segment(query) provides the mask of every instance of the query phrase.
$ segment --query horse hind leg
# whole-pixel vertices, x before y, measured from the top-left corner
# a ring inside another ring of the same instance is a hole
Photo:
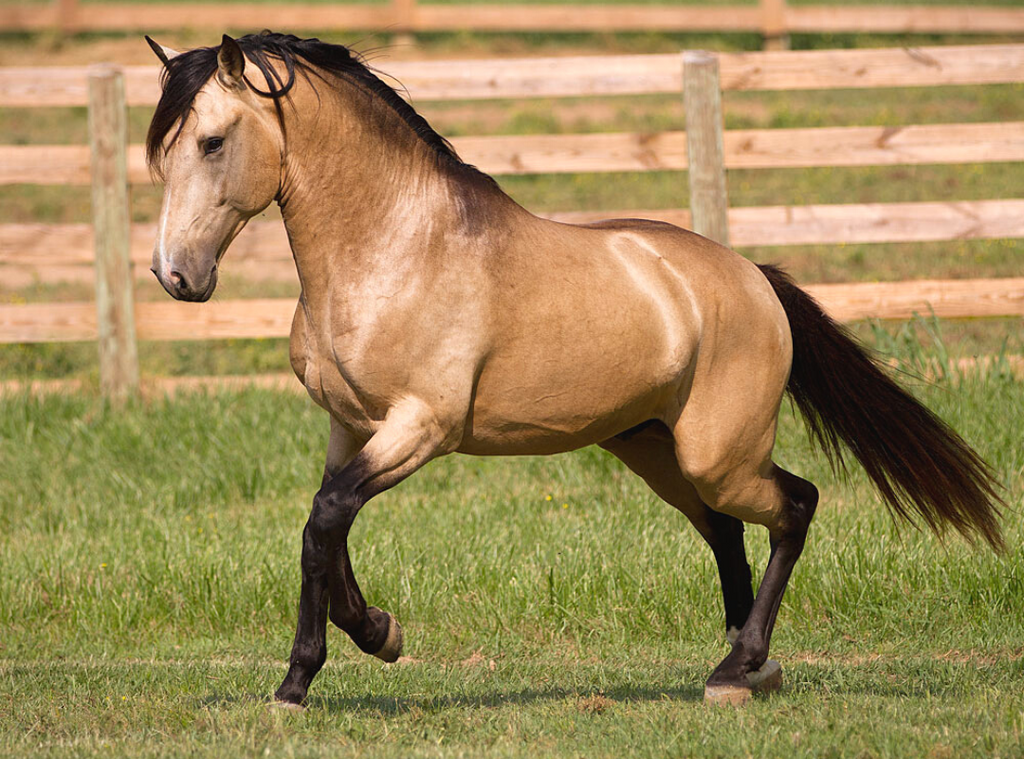
[[[744,703],[753,689],[775,689],[781,684],[781,671],[777,664],[769,664],[768,656],[770,641],[780,604],[794,566],[801,554],[818,499],[818,492],[814,485],[778,467],[769,456],[774,442],[775,422],[774,416],[766,427],[747,422],[736,426],[733,434],[699,444],[676,427],[676,452],[683,475],[691,482],[702,501],[714,511],[750,523],[761,524],[769,530],[771,550],[769,561],[749,615],[734,642],[732,650],[713,672],[706,685],[705,700],[721,703]],[[701,424],[695,426],[705,431],[714,427]]]
[[[684,478],[676,460],[674,442],[671,433],[663,423],[653,421],[601,443],[601,447],[609,451],[646,482],[657,495],[687,517],[712,549],[716,562],[721,583],[727,638],[732,644],[745,625],[754,601],[750,568],[746,557],[743,537],[744,529],[742,521],[708,508],[701,500],[694,486]]]

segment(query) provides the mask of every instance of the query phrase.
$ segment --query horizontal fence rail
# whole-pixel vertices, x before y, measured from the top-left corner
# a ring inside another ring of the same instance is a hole
[[[384,4],[268,4],[169,2],[154,4],[92,3],[82,6],[72,0],[54,0],[48,5],[0,5],[0,28],[12,30],[60,29],[66,32],[177,29],[185,25],[194,29],[300,29],[388,30],[402,32],[435,31],[475,31],[488,32],[647,31],[684,32],[691,31],[760,32],[770,38],[793,32],[956,33],[1007,33],[1024,30],[1024,11],[1018,8],[962,4],[906,6],[848,5],[789,6],[780,0],[764,0],[758,5],[713,6],[657,4],[541,5],[519,4],[428,4],[405,0]]]
[[[921,125],[890,127],[846,127],[734,130],[724,132],[725,167],[731,169],[842,167],[960,163],[1013,162],[1024,160],[1024,122]],[[461,158],[492,175],[549,173],[618,172],[680,170],[688,168],[686,132],[671,132],[488,136],[451,138]],[[75,145],[0,145],[0,184],[87,185],[91,180],[88,146]],[[152,180],[141,144],[128,148],[128,177],[131,184],[149,184]]]
[[[901,49],[718,53],[721,88],[726,91],[753,91],[998,84],[1024,82],[1024,44],[905,48]],[[622,56],[582,56],[526,59],[404,62],[379,62],[392,84],[403,87],[420,101],[628,95],[682,92],[682,56],[675,54]],[[0,67],[0,107],[86,106],[88,67],[70,66],[44,68]],[[158,66],[126,66],[124,70],[128,106],[154,106],[160,98]]]
[[[998,200],[746,207],[732,207],[727,211],[732,241],[737,247],[804,245],[839,243],[883,243],[983,239],[1024,238],[1024,200]],[[81,267],[88,277],[92,274],[85,267],[94,263],[94,242],[91,224],[0,224],[0,265],[30,267],[44,280],[49,267]],[[288,280],[296,279],[286,233],[280,221],[251,222],[232,244],[227,256],[228,266],[247,263],[278,263],[288,265],[282,270]],[[544,213],[539,215],[569,223],[582,223],[611,218],[646,218],[690,227],[690,212],[684,209],[634,209],[620,210]],[[148,269],[156,236],[156,224],[136,224],[131,226],[131,257],[138,277],[152,277]]]
[[[981,279],[805,285],[806,288],[836,320],[848,321],[870,317],[900,319],[931,312],[940,317],[989,316],[1024,316],[1024,278]],[[210,301],[205,304],[180,304],[172,301],[136,302],[136,328],[139,339],[157,341],[288,337],[297,303],[295,298]],[[93,303],[0,305],[0,343],[62,342],[95,340],[98,334],[96,309]]]

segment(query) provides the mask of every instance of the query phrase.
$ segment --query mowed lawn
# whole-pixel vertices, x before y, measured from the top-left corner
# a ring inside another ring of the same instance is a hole
[[[739,710],[707,707],[701,701],[703,681],[727,649],[715,566],[693,530],[610,457],[595,449],[549,458],[484,459],[456,456],[439,461],[365,507],[350,540],[356,571],[369,601],[396,613],[406,629],[406,660],[388,667],[362,654],[336,629],[329,630],[329,659],[302,714],[271,712],[265,704],[283,675],[296,613],[301,529],[318,482],[327,425],[325,416],[302,396],[258,391],[189,395],[113,409],[86,397],[6,398],[0,410],[0,754],[23,756],[477,756],[1020,756],[1024,746],[1024,529],[1020,528],[1024,466],[1019,420],[1024,418],[1024,384],[999,373],[912,383],[916,392],[980,448],[1008,486],[1007,555],[893,526],[858,470],[842,485],[812,450],[799,421],[784,407],[777,460],[822,487],[822,507],[780,613],[773,652],[786,669],[785,689]],[[768,554],[764,532],[750,528],[747,541],[758,576]]]

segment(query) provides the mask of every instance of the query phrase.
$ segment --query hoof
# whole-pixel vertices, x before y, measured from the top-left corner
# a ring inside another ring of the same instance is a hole
[[[746,674],[748,686],[729,684],[710,684],[705,687],[705,702],[718,705],[742,706],[748,702],[754,692],[765,693],[778,691],[782,685],[782,671],[781,666],[776,660],[767,660],[760,669]]]
[[[401,654],[403,646],[403,634],[402,629],[396,618],[391,614],[387,612],[383,612],[388,618],[388,632],[386,640],[381,649],[372,654],[386,663],[393,663],[397,661]]]
[[[742,706],[747,703],[751,697],[752,692],[750,688],[740,686],[724,684],[725,685],[706,685],[705,689],[704,698],[705,702],[709,704],[725,706]]]
[[[276,699],[267,706],[272,711],[278,711],[303,712],[307,709],[301,704],[291,702],[276,700]]]
[[[783,679],[781,666],[778,661],[769,659],[762,666],[759,670],[747,674],[747,678],[752,690],[756,692],[775,692],[781,689]]]

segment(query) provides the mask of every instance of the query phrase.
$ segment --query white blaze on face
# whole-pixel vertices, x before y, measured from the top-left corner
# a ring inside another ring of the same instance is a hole
[[[159,260],[157,270],[162,274],[169,274],[169,264],[166,251],[166,232],[168,212],[171,201],[171,190],[169,184],[165,184],[165,194],[164,205],[161,217],[157,249]]]

